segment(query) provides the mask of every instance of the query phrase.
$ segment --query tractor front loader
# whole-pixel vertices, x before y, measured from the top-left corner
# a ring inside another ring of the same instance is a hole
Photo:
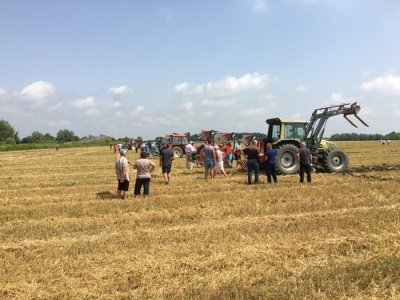
[[[305,142],[307,147],[311,150],[314,160],[314,166],[317,171],[338,172],[346,171],[348,167],[348,157],[344,150],[337,147],[335,143],[323,139],[323,136],[328,118],[338,115],[343,115],[346,120],[355,127],[358,127],[347,117],[351,115],[355,116],[363,125],[368,126],[358,115],[361,107],[356,102],[352,103],[338,105],[315,109],[309,121],[295,120],[286,120],[278,118],[267,119],[265,123],[269,124],[266,142],[271,143],[277,151],[277,169],[280,174],[293,174],[298,172],[299,166],[297,155],[301,142]]]

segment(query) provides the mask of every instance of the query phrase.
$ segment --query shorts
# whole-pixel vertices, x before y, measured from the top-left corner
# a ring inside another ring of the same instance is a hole
[[[215,165],[215,170],[217,171],[219,171],[222,170],[220,171],[224,170],[223,162],[217,162]]]
[[[204,163],[205,170],[212,170],[215,166],[215,162],[212,160],[205,160]]]
[[[124,180],[123,182],[118,181],[118,191],[128,191],[129,189],[129,182],[128,180]]]
[[[171,171],[172,165],[162,165],[162,173],[170,173]]]

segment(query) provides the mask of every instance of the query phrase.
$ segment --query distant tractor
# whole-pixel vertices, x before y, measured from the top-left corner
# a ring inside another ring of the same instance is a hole
[[[361,108],[355,102],[351,104],[345,104],[315,109],[309,121],[295,120],[288,120],[277,118],[267,119],[266,122],[269,125],[267,135],[266,142],[271,143],[277,151],[277,161],[276,163],[277,171],[282,174],[293,174],[298,172],[299,168],[299,163],[297,159],[297,155],[301,142],[305,142],[307,147],[312,151],[314,167],[317,171],[334,172],[342,172],[347,170],[348,166],[348,157],[344,150],[337,148],[335,143],[322,139],[327,121],[329,118],[340,114],[355,127],[358,127],[346,117],[353,114],[363,125],[368,126],[362,119],[357,116]]]
[[[188,143],[188,139],[186,134],[174,133],[171,134],[166,136],[156,138],[156,142],[159,149],[161,149],[161,144],[165,144],[170,143],[172,147],[171,149],[174,153],[174,157],[181,157],[183,156],[185,147]]]

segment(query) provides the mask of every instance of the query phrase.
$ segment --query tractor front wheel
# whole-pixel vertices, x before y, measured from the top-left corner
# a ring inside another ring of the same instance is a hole
[[[347,170],[348,166],[348,157],[346,153],[341,149],[337,148],[331,148],[333,149],[328,150],[326,156],[326,166],[328,171],[335,172],[343,172]]]
[[[294,174],[298,172],[299,168],[299,163],[297,159],[297,154],[299,150],[298,147],[292,144],[285,144],[277,148],[276,166],[277,170],[280,174]]]
[[[182,148],[176,146],[171,149],[173,151],[175,159],[176,158],[178,158],[183,156],[183,152]]]

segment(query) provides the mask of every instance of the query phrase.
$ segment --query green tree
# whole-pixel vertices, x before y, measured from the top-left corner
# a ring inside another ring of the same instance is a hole
[[[38,131],[33,131],[31,135],[32,139],[32,143],[43,143],[44,139],[44,135]]]
[[[0,120],[0,143],[15,144],[16,142],[16,137],[18,137],[18,134],[10,124],[8,121],[4,120]]]
[[[75,135],[73,131],[66,129],[62,130],[59,130],[57,134],[56,139],[59,142],[70,142],[79,140],[79,137]]]

